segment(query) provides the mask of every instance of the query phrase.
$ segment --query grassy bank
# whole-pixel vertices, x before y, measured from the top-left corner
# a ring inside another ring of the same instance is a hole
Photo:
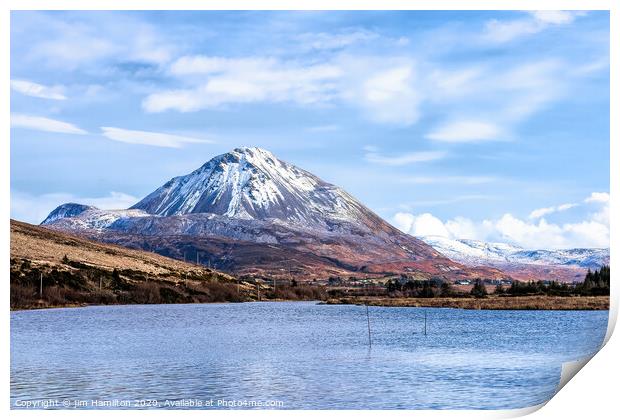
[[[49,264],[14,258],[11,261],[10,305],[12,310],[86,306],[91,305],[153,304],[242,302],[273,300],[323,300],[328,297],[325,288],[319,286],[297,285],[279,285],[274,289],[273,285],[262,282],[242,280],[207,270],[190,271],[181,273],[165,274],[126,269],[122,270],[105,268],[65,259],[61,264]]]
[[[421,307],[431,307],[473,309],[504,310],[609,310],[609,296],[572,296],[568,297],[548,296],[491,296],[484,298],[463,297],[455,298],[441,297],[423,298],[361,297],[352,297],[330,298],[325,301],[326,304],[350,304],[378,306]]]
[[[325,289],[319,286],[293,285],[278,285],[274,290],[273,283],[260,280],[239,278],[198,265],[168,258],[157,254],[93,241],[11,220],[10,298],[10,309],[32,309],[94,305],[239,302],[262,300],[322,300],[327,297]]]

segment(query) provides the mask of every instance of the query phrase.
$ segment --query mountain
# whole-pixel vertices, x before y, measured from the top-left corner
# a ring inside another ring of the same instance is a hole
[[[238,148],[229,153],[219,156],[188,175],[174,178],[132,207],[154,215],[167,216],[207,213],[239,219],[254,220],[275,219],[307,227],[329,228],[333,222],[346,222],[376,227],[383,221],[344,191],[299,168],[277,159],[271,152],[258,148]]]
[[[47,227],[136,248],[148,249],[177,259],[188,258],[237,274],[267,275],[305,279],[324,278],[334,275],[366,277],[379,274],[406,272],[421,278],[440,276],[451,278],[468,278],[479,276],[494,278],[506,277],[499,270],[486,268],[471,269],[447,258],[427,244],[394,228],[343,190],[322,180],[310,173],[279,159],[265,149],[243,147],[215,157],[188,175],[173,178],[127,210],[104,210],[72,203],[63,205],[54,210],[42,224]]]
[[[61,205],[52,211],[42,223],[43,225],[50,224],[55,221],[59,219],[77,216],[87,210],[91,209],[95,209],[94,207],[75,203],[68,203]]]
[[[495,267],[509,274],[515,278],[524,280],[545,279],[554,279],[582,281],[587,269],[594,270],[598,269],[603,265],[609,264],[610,256],[609,249],[596,249],[583,248],[556,250],[529,250],[503,243],[489,243],[481,241],[463,239],[457,240],[439,236],[428,236],[419,238],[444,255],[453,260],[472,267],[481,265]]]

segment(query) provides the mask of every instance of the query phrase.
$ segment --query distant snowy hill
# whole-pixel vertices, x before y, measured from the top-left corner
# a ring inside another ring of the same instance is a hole
[[[488,265],[505,268],[508,264],[516,264],[567,267],[572,267],[586,269],[596,269],[605,264],[609,264],[609,249],[591,249],[583,248],[560,250],[528,250],[502,243],[488,243],[480,241],[463,239],[455,240],[438,236],[428,236],[419,238],[450,259],[470,266],[483,265]]]

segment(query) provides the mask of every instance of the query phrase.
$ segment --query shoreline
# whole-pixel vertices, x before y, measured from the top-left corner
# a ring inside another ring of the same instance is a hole
[[[87,303],[80,303],[63,305],[59,305],[36,307],[11,307],[10,312],[42,310],[57,309],[75,309],[89,307],[102,307],[121,306],[125,307],[130,306],[170,305],[203,305],[232,304],[255,303],[271,303],[294,302],[316,302],[323,305],[324,301],[314,299],[306,300],[296,300],[274,299],[268,300],[264,300],[230,301],[195,302],[184,302],[162,303],[115,303],[111,304]]]
[[[448,308],[470,310],[556,310],[609,310],[610,301],[609,296],[580,296],[566,297],[544,296],[507,296],[497,297],[492,296],[484,298],[463,297],[455,298],[396,298],[374,297],[353,297],[331,298],[324,300],[288,300],[284,299],[262,300],[207,302],[150,303],[106,304],[75,304],[38,307],[10,308],[10,312],[38,310],[80,308],[96,306],[173,305],[198,304],[223,304],[301,302],[316,302],[320,305],[361,305],[389,307]]]
[[[374,297],[347,297],[327,299],[323,304],[346,304],[393,307],[450,308],[472,310],[577,310],[609,310],[610,300],[609,296],[581,296],[561,297],[536,295],[538,296],[503,296],[499,297],[491,296],[484,298],[465,297],[447,298],[440,297],[430,298],[396,298]]]

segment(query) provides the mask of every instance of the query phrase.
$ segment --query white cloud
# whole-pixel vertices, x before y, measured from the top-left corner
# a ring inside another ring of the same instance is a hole
[[[581,11],[571,11],[549,10],[545,10],[541,11],[536,11],[530,12],[538,22],[557,25],[566,24],[572,23],[576,18],[576,17],[585,15],[585,12]]]
[[[487,22],[485,26],[485,30],[483,38],[484,40],[496,43],[501,43],[508,42],[521,37],[538,33],[552,26],[563,25],[572,23],[577,17],[585,14],[585,12],[575,11],[536,11],[529,12],[529,16],[524,18],[509,20],[500,20],[494,19]]]
[[[95,206],[101,209],[126,209],[134,204],[139,200],[135,197],[125,193],[112,191],[108,195],[99,197],[81,197],[66,193],[54,193],[39,195],[34,195],[17,191],[11,191],[11,218],[22,221],[34,224],[39,224],[46,218],[48,214],[58,206],[64,203],[71,202]]]
[[[589,197],[585,199],[586,204],[587,203],[608,203],[610,199],[610,197],[609,193],[603,192],[593,192]]]
[[[581,220],[561,224],[549,222],[541,217],[546,214],[571,208],[578,204],[570,203],[553,207],[551,211],[545,213],[545,209],[538,209],[539,214],[535,214],[536,221],[521,220],[508,212],[498,219],[477,221],[462,217],[457,217],[445,222],[428,213],[417,215],[401,212],[396,214],[393,219],[393,224],[404,232],[416,236],[435,235],[447,237],[453,239],[473,239],[491,242],[505,242],[528,249],[558,249],[588,247],[603,248],[610,247],[609,203],[601,200],[590,203],[596,203],[600,206],[597,211],[589,214]]]
[[[402,182],[414,184],[461,184],[472,185],[489,183],[498,180],[494,177],[482,176],[416,176],[414,177],[408,177],[400,179]]]
[[[446,152],[440,151],[424,151],[420,152],[405,153],[397,156],[387,156],[374,152],[368,152],[365,154],[365,158],[368,162],[391,166],[400,166],[415,163],[425,162],[438,160],[443,158],[446,156]]]
[[[559,60],[546,59],[541,61],[527,62],[508,68],[499,69],[487,66],[478,66],[447,71],[431,72],[430,78],[424,85],[428,91],[424,97],[441,108],[447,116],[426,134],[427,138],[437,141],[450,142],[477,142],[501,140],[509,140],[515,137],[513,132],[519,123],[552,103],[565,96],[575,84],[574,75],[565,72],[567,65]]]
[[[298,36],[297,40],[301,42],[302,48],[318,50],[328,50],[339,49],[361,42],[368,41],[379,38],[379,34],[366,30],[361,29],[357,30],[351,30],[338,33],[305,33]]]
[[[416,86],[417,77],[411,59],[396,57],[355,57],[342,55],[319,63],[314,61],[310,63],[271,57],[251,57],[233,58],[202,56],[183,56],[169,66],[169,74],[177,78],[186,87],[152,93],[143,100],[143,109],[148,112],[160,112],[172,110],[186,112],[217,108],[232,104],[267,103],[293,103],[300,106],[344,104],[361,110],[366,118],[374,122],[407,126],[415,123],[419,117],[419,108],[422,98]]]
[[[163,133],[142,131],[134,130],[130,130],[112,127],[101,127],[102,135],[107,138],[112,140],[126,143],[146,145],[160,147],[179,148],[186,143],[214,143],[210,140],[194,138]]]
[[[61,86],[46,86],[29,81],[12,79],[10,83],[12,89],[15,91],[25,95],[39,98],[57,100],[65,100],[68,98],[63,94],[64,88]]]
[[[418,216],[415,216],[409,213],[397,213],[394,217],[394,223],[397,228],[404,232],[410,233],[414,236],[444,236],[446,237],[450,235],[448,231],[441,220],[435,217],[429,213],[425,213]]]
[[[197,83],[194,87],[187,89],[171,90],[154,93],[146,97],[142,105],[147,112],[160,112],[171,110],[186,112],[219,107],[225,104],[267,102],[293,102],[299,104],[314,104],[329,102],[334,96],[334,81],[342,75],[342,69],[332,64],[303,65],[296,62],[287,62],[272,58],[240,58],[236,59],[201,56],[187,56],[179,59],[170,66],[171,75],[188,77]]]
[[[552,214],[557,212],[561,212],[578,206],[578,203],[565,203],[565,204],[536,209],[531,212],[529,216],[530,219],[537,219],[542,217],[546,215]]]
[[[487,80],[489,70],[478,66],[455,69],[448,69],[436,68],[429,71],[428,78],[428,85],[432,90],[432,100],[442,100],[461,99],[469,95],[478,90],[478,86],[485,80]]]
[[[41,63],[49,67],[70,70],[87,67],[98,71],[107,70],[107,66],[96,67],[103,63],[128,62],[139,62],[159,65],[168,62],[178,47],[159,33],[156,27],[136,18],[111,12],[100,12],[92,15],[86,14],[74,15],[70,18],[63,18],[52,14],[34,13],[21,19],[30,19],[29,26],[42,29],[32,36],[31,44],[25,54],[27,59],[32,62]],[[115,31],[109,31],[112,26]]]
[[[41,131],[71,134],[87,134],[87,132],[70,123],[43,117],[20,114],[11,114],[11,127],[22,128]]]
[[[331,132],[340,130],[342,128],[338,125],[334,124],[327,124],[329,125],[325,125],[313,126],[308,128],[308,131],[315,132]]]
[[[499,127],[492,123],[477,121],[460,120],[448,123],[438,128],[425,137],[437,141],[455,143],[489,141],[496,141],[502,139],[502,131]]]
[[[597,215],[601,215],[608,211],[609,206],[608,205],[610,197],[608,192],[594,192],[580,203],[569,203],[537,209],[532,211],[529,216],[530,219],[537,219],[547,215],[568,210],[586,204],[603,204],[602,208]]]
[[[413,86],[414,74],[412,66],[407,65],[388,69],[377,73],[365,80],[360,89],[355,89],[346,95],[352,97],[354,102],[359,104],[365,109],[367,117],[374,122],[404,125],[413,125],[419,118],[419,107],[421,100],[421,96]]]

